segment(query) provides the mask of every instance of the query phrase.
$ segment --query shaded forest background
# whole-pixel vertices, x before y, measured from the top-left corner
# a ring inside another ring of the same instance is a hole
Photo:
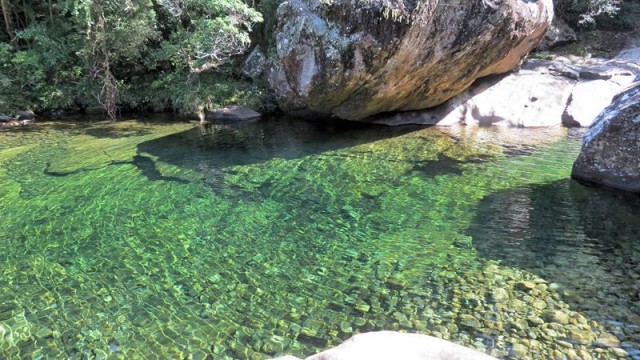
[[[21,109],[54,113],[65,110],[80,111],[100,109],[113,118],[122,110],[191,112],[202,108],[209,109],[232,104],[242,104],[263,110],[272,108],[265,80],[242,78],[239,68],[249,49],[260,44],[267,54],[274,54],[273,32],[276,22],[275,16],[280,0],[0,0],[2,15],[0,19],[0,113],[11,113]],[[627,30],[634,27],[640,8],[640,1],[596,0],[560,0],[555,3],[556,13],[574,28]]]

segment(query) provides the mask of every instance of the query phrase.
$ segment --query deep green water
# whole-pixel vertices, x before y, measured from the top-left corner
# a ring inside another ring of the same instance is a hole
[[[465,128],[439,129],[368,127],[272,119],[242,126],[214,126],[204,129],[194,124],[130,121],[108,124],[41,123],[25,130],[0,130],[0,358],[245,358],[260,359],[286,353],[305,357],[360,332],[390,328],[439,336],[503,358],[624,358],[625,351],[636,357],[640,346],[640,213],[637,200],[582,186],[569,180],[571,164],[579,152],[580,135],[561,129],[536,130]],[[609,346],[599,339],[606,335],[623,342]],[[553,320],[554,311],[566,314],[568,322]]]

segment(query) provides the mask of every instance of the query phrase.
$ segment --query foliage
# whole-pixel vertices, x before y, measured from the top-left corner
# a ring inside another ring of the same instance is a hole
[[[620,4],[620,9],[612,16],[598,19],[598,27],[610,30],[632,30],[639,25],[638,19],[640,19],[640,1],[625,1]]]
[[[605,17],[609,17],[615,15],[619,9],[620,4],[623,0],[557,0],[555,3],[555,8],[556,14],[573,26],[589,27],[595,25],[597,19]]]
[[[275,32],[277,24],[276,20],[277,18],[277,7],[285,0],[258,0],[255,5],[256,9],[263,15],[263,21],[256,28],[252,34],[254,37],[254,42],[260,45],[268,55],[274,55],[276,51],[275,36],[272,36]]]
[[[233,71],[235,59],[247,50],[250,44],[249,34],[255,24],[263,20],[260,13],[240,0],[53,0],[45,2],[2,1],[3,14],[10,14],[10,26],[0,18],[0,71],[0,112],[10,112],[20,108],[30,108],[34,110],[77,107],[83,109],[100,106],[113,118],[120,108],[189,111],[195,108],[232,102],[255,90],[256,86],[238,78]]]

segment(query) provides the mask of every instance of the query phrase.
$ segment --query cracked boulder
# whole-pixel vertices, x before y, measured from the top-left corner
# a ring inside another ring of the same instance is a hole
[[[552,0],[466,0],[451,2],[428,0],[374,0],[366,1],[344,0],[288,0],[278,7],[278,27],[276,33],[277,54],[271,83],[285,110],[304,108],[350,120],[361,120],[380,113],[425,109],[441,104],[464,91],[477,79],[488,75],[508,72],[519,65],[522,58],[536,46],[549,27],[553,16]]]

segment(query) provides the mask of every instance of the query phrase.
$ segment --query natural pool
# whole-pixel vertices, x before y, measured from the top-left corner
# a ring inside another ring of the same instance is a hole
[[[117,123],[41,123],[26,129],[0,131],[0,358],[122,358],[261,359],[284,353],[304,356],[337,344],[357,332],[392,329],[430,334],[484,351],[499,358],[640,358],[640,209],[638,199],[580,186],[569,179],[571,164],[579,152],[581,134],[562,129],[512,130],[473,128],[392,128],[272,119],[239,126],[211,126],[155,121],[125,121]]]

